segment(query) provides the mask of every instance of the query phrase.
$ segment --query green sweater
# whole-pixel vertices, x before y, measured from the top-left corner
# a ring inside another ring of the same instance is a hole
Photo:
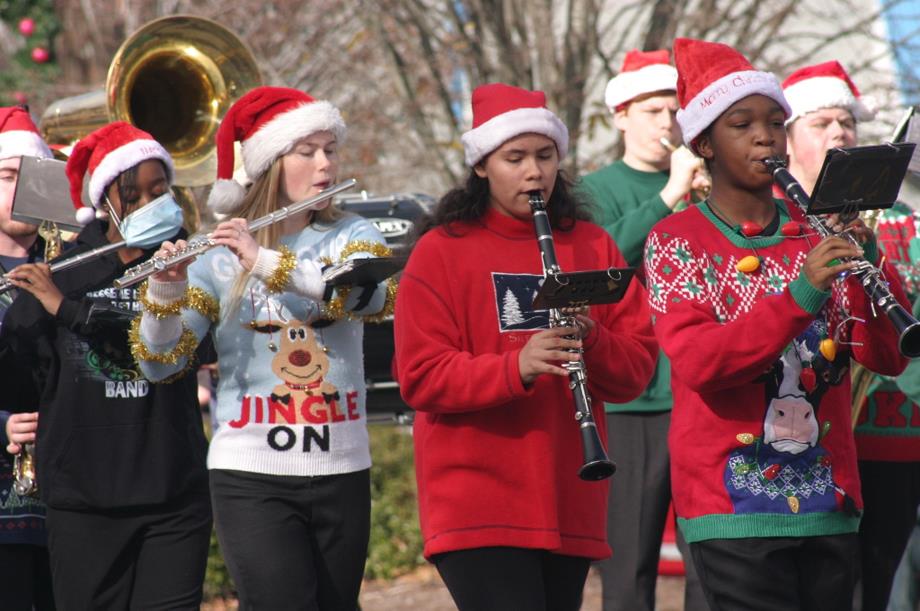
[[[652,227],[671,212],[659,195],[669,178],[668,172],[645,172],[632,169],[621,160],[583,177],[580,183],[581,191],[591,203],[594,218],[613,238],[629,265],[637,267],[642,264],[645,240]],[[655,372],[648,386],[641,396],[632,402],[621,404],[605,403],[606,412],[650,412],[671,410],[672,398],[670,386],[670,363],[660,350]]]

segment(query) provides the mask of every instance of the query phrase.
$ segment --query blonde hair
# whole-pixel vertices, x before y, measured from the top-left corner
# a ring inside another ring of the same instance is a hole
[[[281,186],[281,172],[282,156],[278,156],[272,163],[269,169],[255,179],[237,208],[227,216],[234,218],[243,218],[250,222],[273,212],[281,208],[279,198]],[[309,224],[318,229],[327,229],[349,214],[330,203],[323,209],[312,212],[312,218]],[[258,230],[254,233],[255,240],[262,248],[277,249],[280,243],[281,234],[281,224],[275,223]],[[251,273],[243,269],[235,280],[230,292],[229,307],[224,310],[227,314],[237,311]]]

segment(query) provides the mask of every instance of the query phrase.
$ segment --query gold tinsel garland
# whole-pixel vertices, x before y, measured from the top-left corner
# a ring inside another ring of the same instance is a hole
[[[352,287],[342,286],[336,288],[334,297],[327,302],[323,309],[324,318],[335,320],[345,319],[352,320],[360,320],[373,323],[381,322],[393,314],[395,307],[395,300],[398,283],[392,276],[387,282],[386,299],[383,309],[375,314],[364,316],[358,316],[345,309],[345,304]],[[341,252],[339,261],[344,263],[351,255],[361,252],[366,252],[375,257],[384,257],[392,255],[392,250],[383,244],[368,240],[357,240],[347,243]],[[333,262],[328,258],[324,257],[320,261],[328,265]]]
[[[277,267],[273,271],[271,275],[264,282],[268,290],[273,293],[282,293],[289,282],[291,275],[297,264],[297,258],[293,251],[285,246],[281,246],[279,250],[281,254]]]
[[[212,296],[202,289],[190,285],[181,298],[168,304],[161,304],[152,302],[147,298],[148,281],[145,281],[139,289],[139,299],[145,311],[159,320],[169,316],[179,315],[182,309],[188,308],[198,312],[212,322],[216,322],[219,318],[219,304]]]
[[[184,325],[177,345],[171,351],[160,353],[151,351],[144,342],[140,334],[140,325],[141,317],[137,316],[132,322],[129,331],[129,343],[132,354],[136,361],[147,361],[160,364],[172,365],[178,362],[181,357],[187,357],[189,362],[193,361],[198,344],[198,340],[193,332]]]

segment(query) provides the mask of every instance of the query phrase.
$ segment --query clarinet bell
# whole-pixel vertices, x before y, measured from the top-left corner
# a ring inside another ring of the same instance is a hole
[[[589,426],[582,426],[581,430],[583,440],[584,462],[578,473],[579,477],[586,481],[598,481],[611,477],[616,470],[616,465],[608,457],[600,439],[596,428],[593,424]]]

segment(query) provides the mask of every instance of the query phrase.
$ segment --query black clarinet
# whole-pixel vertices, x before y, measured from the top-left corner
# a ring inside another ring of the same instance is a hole
[[[615,465],[609,458],[599,436],[591,407],[591,399],[587,390],[587,376],[583,359],[566,361],[562,366],[568,371],[569,386],[573,393],[575,406],[575,418],[581,431],[584,460],[578,474],[581,479],[591,481],[601,480],[612,476],[616,469]],[[556,257],[551,227],[542,195],[538,190],[529,193],[529,203],[532,211],[535,230],[541,256],[544,278],[562,273]],[[560,309],[550,308],[549,313],[550,327],[569,327],[576,328],[576,319],[574,315],[565,315]],[[583,355],[582,349],[568,349],[570,353]]]
[[[880,309],[894,326],[899,335],[898,350],[906,357],[913,358],[920,356],[920,323],[896,300],[882,276],[881,271],[862,257],[853,259],[858,264],[852,273],[858,280],[872,303]],[[839,235],[827,226],[819,217],[808,214],[810,199],[800,184],[786,168],[785,160],[778,157],[765,159],[764,163],[772,173],[774,181],[803,212],[814,231],[823,238],[832,235]],[[844,238],[859,246],[851,235],[847,234]]]

